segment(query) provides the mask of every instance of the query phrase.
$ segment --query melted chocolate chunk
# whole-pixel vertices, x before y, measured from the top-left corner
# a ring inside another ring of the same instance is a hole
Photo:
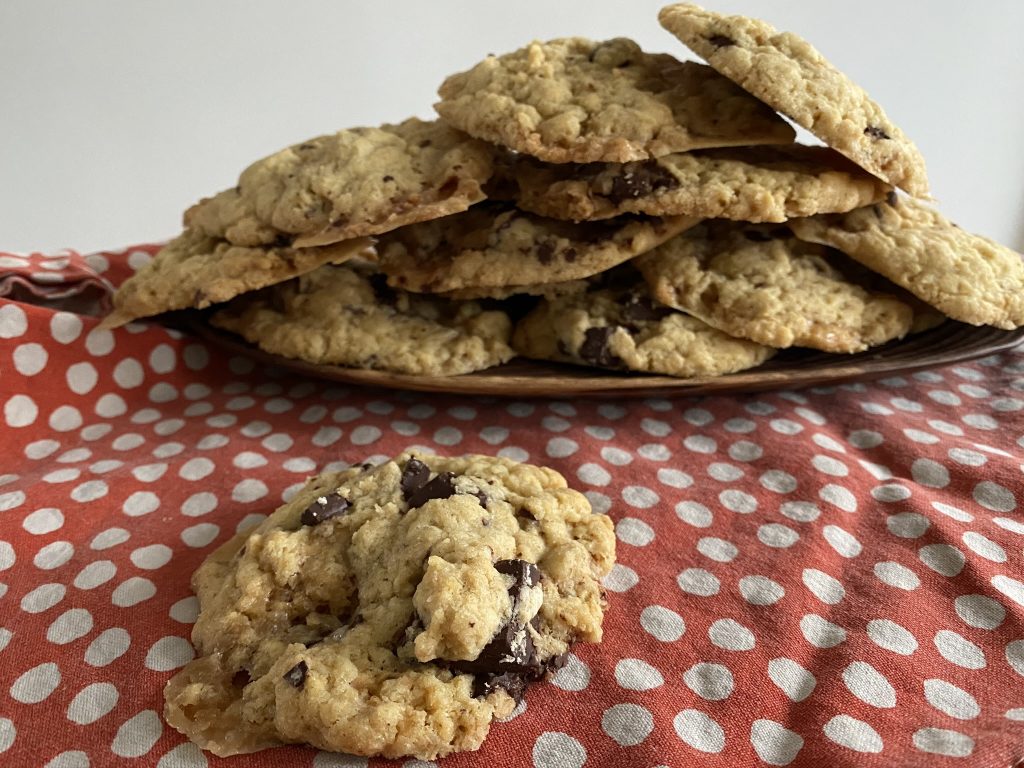
[[[415,458],[410,458],[402,472],[400,483],[404,498],[408,502],[412,494],[414,493],[429,480],[430,470],[427,465]]]
[[[393,307],[397,304],[397,295],[394,290],[388,285],[386,277],[382,274],[376,273],[369,277],[369,281],[375,297],[380,304]]]
[[[342,514],[350,507],[350,502],[336,493],[332,493],[325,496],[317,497],[301,515],[301,524],[307,526],[315,526]]]
[[[622,360],[615,355],[608,347],[608,341],[614,331],[614,327],[605,326],[586,329],[584,341],[579,350],[579,355],[584,361],[598,366],[611,368],[622,367]]]
[[[540,583],[540,571],[535,564],[521,560],[508,559],[497,561],[494,565],[495,570],[502,574],[511,576],[514,580],[513,584],[508,591],[514,603],[518,603],[523,589],[535,586]]]
[[[521,702],[529,683],[523,676],[514,674],[505,673],[498,675],[475,675],[472,692],[473,697],[478,698],[486,697],[495,691],[500,689],[505,691],[517,704]]]
[[[898,196],[895,190],[890,190],[887,195],[886,200],[889,206],[895,207],[898,202]]]
[[[241,669],[233,675],[231,682],[232,686],[241,688],[249,684],[252,680],[250,673],[245,669]]]
[[[677,187],[679,183],[677,179],[656,161],[631,164],[625,168],[623,173],[612,180],[611,189],[605,196],[611,202],[618,203],[624,200],[647,196],[664,189]]]
[[[875,140],[888,139],[892,138],[881,128],[876,126],[869,126],[864,129],[864,134]]]
[[[287,672],[283,675],[283,679],[295,688],[301,690],[304,686],[308,670],[308,664],[304,661],[300,661]]]
[[[428,501],[434,499],[446,499],[455,494],[454,479],[454,473],[448,472],[439,475],[408,494],[406,498],[410,509],[420,507]]]
[[[488,498],[484,492],[480,490],[471,493],[471,495],[475,496],[478,500],[482,508],[486,509],[487,505]]]
[[[545,241],[538,245],[536,251],[536,255],[541,264],[547,266],[553,261],[554,251],[554,246],[549,242]]]
[[[623,307],[622,313],[625,320],[636,322],[656,322],[674,313],[672,309],[661,304],[656,305],[649,297],[632,295]]]
[[[736,44],[735,40],[725,35],[717,34],[708,38],[708,41],[717,48],[733,46]]]

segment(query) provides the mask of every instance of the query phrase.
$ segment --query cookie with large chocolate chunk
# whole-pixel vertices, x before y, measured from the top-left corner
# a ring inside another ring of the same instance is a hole
[[[352,238],[378,234],[403,225],[460,212],[485,198],[482,186],[493,172],[494,149],[438,121],[424,121],[413,118],[399,124],[349,129],[304,141],[251,164],[241,175],[237,186],[201,201],[185,213],[186,224],[205,233],[241,245],[259,245],[285,240],[299,247],[328,244]]]
[[[797,239],[787,227],[709,220],[635,261],[657,300],[688,313],[729,334],[779,348],[798,346],[840,353],[854,353],[903,336],[910,330],[914,310],[894,296],[865,287],[857,276],[865,270],[841,254],[824,247]]]
[[[598,43],[578,37],[536,42],[503,56],[490,56],[469,70],[449,77],[438,90],[442,100],[434,106],[444,120],[474,136],[550,162],[628,162],[703,147],[790,143],[795,133],[775,112],[705,65],[679,61],[669,55],[645,53],[634,41],[622,37]]]
[[[924,160],[917,147],[888,117],[879,105],[805,40],[792,33],[779,31],[764,21],[737,15],[722,15],[685,2],[663,8],[658,16],[662,25],[715,69],[767,104],[784,114],[872,174],[915,195],[928,195],[928,184]]]
[[[845,212],[883,199],[891,187],[829,148],[798,145],[730,148],[670,154],[656,159],[619,164],[546,164],[524,156],[512,164],[510,173],[518,190],[517,203],[523,209],[549,217],[579,221],[601,219],[628,213],[655,215],[683,215],[757,222],[781,222],[791,218],[829,212]]]
[[[512,323],[504,310],[483,308],[479,303],[409,293],[388,288],[382,276],[366,265],[326,266],[295,280],[235,299],[211,317],[211,324],[238,334],[268,352],[313,363],[434,376],[457,375],[498,365],[514,357],[509,344]]]
[[[599,642],[605,606],[600,581],[613,565],[615,538],[610,518],[592,513],[588,501],[553,470],[485,456],[453,458],[404,455],[376,467],[365,466],[319,476],[253,530],[241,533],[212,554],[192,578],[201,608],[192,636],[199,655],[172,678],[165,691],[167,721],[203,747],[223,757],[283,743],[308,743],[325,750],[391,757],[412,755],[425,760],[480,746],[494,719],[508,716],[529,685],[564,664],[569,649],[576,641]]]
[[[815,216],[790,222],[794,231],[800,238],[833,247],[887,278],[953,319],[974,325],[990,325],[1011,330],[1024,324],[1024,256],[987,238],[964,231],[926,204],[901,196],[892,196],[889,200],[844,214]]]
[[[377,246],[381,269],[392,286],[411,291],[437,293],[473,289],[487,295],[486,289],[507,289],[570,281],[594,275],[645,252],[697,223],[698,219],[687,217],[660,218],[630,215],[599,222],[574,223],[541,217],[521,211],[506,202],[487,202],[455,216],[402,228],[381,236]]]
[[[653,300],[641,278],[630,269],[622,269],[596,280],[590,291],[543,301],[518,323],[513,338],[513,345],[523,356],[617,370],[628,370],[687,378],[723,375],[757,366],[774,355],[775,349],[749,341],[732,337],[691,316]]]
[[[277,245],[243,247],[188,229],[161,249],[152,260],[121,285],[113,296],[114,310],[103,320],[103,327],[114,328],[138,318],[189,308],[203,308],[229,300],[244,293],[282,282],[327,264],[339,264],[357,256],[370,257],[370,240],[361,238],[322,247],[299,248]]]

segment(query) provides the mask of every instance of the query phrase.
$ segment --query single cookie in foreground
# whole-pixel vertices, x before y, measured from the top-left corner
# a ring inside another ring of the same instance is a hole
[[[185,212],[186,225],[244,246],[278,242],[284,237],[298,247],[327,244],[380,233],[400,226],[462,211],[485,198],[482,187],[493,171],[494,149],[438,121],[427,122],[413,118],[396,125],[350,129],[301,142],[254,163],[241,174],[238,186],[200,202]]]
[[[389,757],[414,756],[425,760],[481,746],[493,720],[509,715],[529,684],[563,665],[574,642],[600,642],[605,604],[600,583],[614,563],[615,536],[610,518],[592,513],[588,500],[551,469],[482,456],[454,458],[402,455],[375,468],[368,465],[317,477],[255,529],[237,536],[215,551],[192,576],[201,609],[191,637],[199,655],[172,678],[165,689],[167,721],[205,749],[224,757],[284,743],[308,743],[324,750]]]
[[[391,290],[382,277],[364,265],[353,266],[325,267],[290,282],[236,299],[211,318],[211,324],[238,334],[268,352],[313,363],[434,376],[457,375],[495,366],[514,357],[509,344],[512,323],[504,311],[483,309],[477,302],[461,302]]]
[[[789,117],[868,171],[914,195],[928,195],[928,184],[924,160],[916,146],[887,116],[878,104],[807,42],[793,33],[779,31],[764,21],[737,15],[722,15],[691,4],[678,4],[664,7],[658,16],[662,26],[721,73],[755,96]]]
[[[324,247],[296,248],[284,246],[249,247],[237,246],[190,229],[164,246],[151,261],[120,286],[113,297],[114,311],[103,320],[103,328],[114,328],[138,318],[189,308],[204,308],[233,298],[241,294],[281,282],[328,264],[340,264],[356,256],[371,257],[370,239],[360,238]]]
[[[739,147],[670,154],[656,159],[620,164],[546,164],[522,155],[510,170],[518,189],[517,204],[523,209],[546,216],[577,221],[603,219],[629,212],[660,216],[679,215],[758,222],[781,222],[791,218],[829,212],[845,212],[883,199],[891,187],[828,148],[795,144],[787,146]]]
[[[455,216],[402,228],[381,236],[377,246],[381,269],[392,286],[412,291],[437,293],[468,289],[492,289],[566,282],[594,275],[645,252],[697,223],[699,219],[687,217],[659,218],[629,215],[599,222],[574,223],[541,217],[520,211],[507,203],[487,202]]]
[[[732,337],[693,317],[652,300],[640,277],[619,270],[612,276],[597,280],[590,291],[544,301],[518,323],[513,339],[514,348],[527,357],[573,363],[615,370],[630,370],[686,378],[724,375],[757,366],[776,354],[774,349],[749,341]]]
[[[708,67],[694,62],[681,62],[668,55],[646,53],[633,41],[622,37],[599,43],[579,37],[533,43],[510,54],[488,57],[468,71],[450,76],[438,90],[442,100],[434,107],[446,122],[479,138],[552,162],[625,162],[703,147],[790,143],[795,132],[774,111]]]
[[[913,309],[893,296],[861,287],[855,276],[865,270],[842,254],[818,245],[798,240],[787,227],[715,221],[705,222],[636,261],[657,300],[691,314],[729,334],[779,348],[798,346],[839,353],[855,353],[905,335],[912,325]]]
[[[844,214],[815,216],[790,222],[793,230],[800,238],[834,247],[904,288],[953,319],[974,325],[989,325],[1011,330],[1024,324],[1024,256],[984,237],[965,232],[928,205],[909,198],[892,196],[891,200]]]

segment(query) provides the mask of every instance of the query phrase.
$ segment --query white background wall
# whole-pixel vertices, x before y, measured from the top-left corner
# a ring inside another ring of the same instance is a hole
[[[467,68],[488,52],[507,52],[531,40],[578,34],[598,39],[621,35],[633,37],[649,50],[689,55],[655,20],[660,0],[377,1],[163,0],[0,0],[0,250],[97,249],[168,238],[179,231],[181,210],[200,197],[231,185],[247,163],[295,141],[341,128],[430,115],[435,89],[447,74]],[[856,3],[800,0],[714,0],[714,9],[756,15],[803,35],[866,88],[922,150],[929,163],[932,190],[942,209],[958,223],[1024,250],[1024,17],[1024,1],[1006,0],[966,3],[961,0],[860,0]]]

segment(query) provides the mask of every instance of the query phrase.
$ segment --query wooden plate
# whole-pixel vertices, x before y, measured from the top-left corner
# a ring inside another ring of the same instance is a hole
[[[664,376],[610,372],[590,368],[520,359],[485,371],[460,376],[430,377],[312,364],[263,352],[236,335],[208,326],[197,313],[186,320],[186,327],[207,341],[236,354],[311,377],[381,388],[506,397],[618,397],[685,396],[750,392],[827,385],[892,376],[979,358],[1008,350],[1024,341],[1024,328],[1011,331],[971,326],[951,321],[929,331],[856,355],[832,355],[805,349],[786,350],[759,367],[731,375],[707,378],[679,379]]]

